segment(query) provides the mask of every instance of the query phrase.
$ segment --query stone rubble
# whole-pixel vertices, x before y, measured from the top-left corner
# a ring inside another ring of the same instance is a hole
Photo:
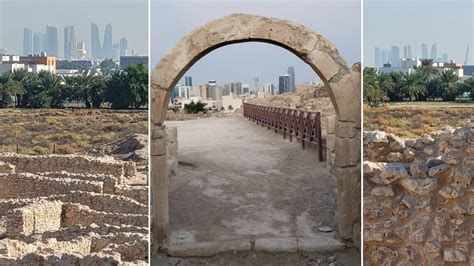
[[[459,265],[474,265],[474,185],[472,181],[474,174],[474,119],[459,128],[451,128],[425,135],[418,139],[405,139],[380,131],[364,132],[364,160],[363,164],[364,182],[364,257],[368,265],[437,265],[455,263]]]
[[[81,155],[54,155],[34,156],[9,153],[0,153],[0,265],[147,265],[148,255],[148,193],[147,186],[126,185],[124,180],[136,174],[135,163],[115,160],[111,157],[97,157]]]

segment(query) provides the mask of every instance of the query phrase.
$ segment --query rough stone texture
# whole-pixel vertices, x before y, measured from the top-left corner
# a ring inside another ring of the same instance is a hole
[[[124,178],[135,173],[135,165],[118,161],[109,157],[92,157],[76,155],[69,156],[29,156],[1,153],[0,158],[8,163],[0,161],[0,256],[0,265],[142,265],[146,265],[148,250],[148,228],[147,187],[126,185],[123,181]]]
[[[170,178],[171,176],[175,176],[178,170],[178,144],[177,127],[166,127],[167,141],[166,151],[167,159],[167,167],[169,170],[168,176],[169,174]]]
[[[333,167],[332,172],[337,176],[338,184],[337,190],[339,231],[342,237],[348,239],[353,238],[353,226],[360,221],[360,175],[357,170],[360,164],[360,93],[361,83],[360,63],[349,69],[345,61],[339,54],[337,50],[327,39],[305,27],[285,20],[245,14],[234,14],[210,22],[196,29],[187,35],[171,50],[164,56],[152,72],[151,79],[151,100],[150,107],[152,126],[152,181],[154,237],[160,245],[165,245],[168,237],[169,227],[168,199],[169,167],[166,144],[165,131],[163,124],[172,90],[185,71],[189,69],[197,60],[213,50],[226,45],[241,42],[267,42],[289,50],[304,61],[321,77],[327,88],[336,113],[336,120],[339,126],[335,129],[334,153],[328,151],[329,164]]]
[[[419,139],[404,139],[380,131],[364,132],[364,260],[371,265],[437,265],[455,263],[455,265],[473,265],[474,257],[474,188],[472,180],[474,176],[474,169],[469,162],[472,158],[472,151],[474,147],[474,124],[472,120],[460,128],[454,129],[450,128],[424,136]],[[396,157],[389,156],[394,153],[402,154]]]

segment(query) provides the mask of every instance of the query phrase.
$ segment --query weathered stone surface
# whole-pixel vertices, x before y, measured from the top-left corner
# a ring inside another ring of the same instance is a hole
[[[406,164],[398,163],[390,163],[386,164],[382,171],[380,175],[380,177],[384,182],[385,184],[389,184],[399,179],[402,179],[410,177],[409,176],[407,169],[407,165]]]

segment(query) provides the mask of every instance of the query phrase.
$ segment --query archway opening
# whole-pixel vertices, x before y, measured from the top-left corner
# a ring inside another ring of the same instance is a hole
[[[211,51],[230,44],[251,41],[271,43],[286,49],[295,54],[310,66],[321,78],[325,84],[335,109],[336,123],[329,123],[335,127],[327,132],[334,136],[326,138],[334,143],[327,146],[334,147],[334,152],[327,155],[331,165],[331,173],[336,178],[336,218],[340,236],[345,239],[357,239],[360,228],[360,71],[359,66],[351,71],[332,44],[323,37],[302,26],[283,20],[243,14],[234,14],[208,23],[187,35],[163,58],[152,73],[151,81],[152,93],[151,97],[152,143],[152,185],[153,231],[159,245],[167,247],[169,237],[169,185],[167,161],[166,140],[164,121],[172,91],[177,82],[192,65]]]
[[[294,239],[298,237],[335,239],[338,231],[335,218],[336,200],[336,180],[330,173],[328,163],[318,158],[318,146],[307,143],[304,150],[300,139],[289,135],[284,139],[281,132],[275,132],[247,119],[242,113],[243,103],[320,112],[322,117],[323,147],[326,154],[326,146],[328,119],[334,123],[335,112],[324,84],[308,65],[283,48],[266,43],[250,42],[225,46],[211,52],[199,60],[182,76],[173,90],[165,124],[169,131],[177,130],[178,151],[173,163],[169,181],[169,246],[197,245],[195,243],[231,241],[238,240],[258,243],[259,239]],[[212,109],[203,114],[187,114],[182,108],[192,101],[203,101]],[[285,82],[279,86],[280,76],[289,78],[292,71],[296,77],[294,89]],[[261,65],[247,66],[246,62],[257,62],[264,59],[268,60]],[[274,92],[265,89],[265,85],[274,84]],[[223,61],[233,62],[228,66],[222,65]],[[274,60],[269,61],[267,56],[275,56]],[[227,107],[233,104],[233,110]]]

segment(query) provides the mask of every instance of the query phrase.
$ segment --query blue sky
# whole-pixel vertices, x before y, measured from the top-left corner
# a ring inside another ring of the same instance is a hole
[[[78,36],[77,40],[86,41],[86,48],[90,54],[90,25],[93,20],[99,27],[101,43],[103,43],[104,32],[106,24],[111,22],[113,29],[113,42],[117,43],[121,37],[127,37],[129,50],[134,50],[138,53],[144,55],[148,53],[148,0],[0,0],[0,47],[7,48],[10,53],[21,53],[23,50],[23,28],[30,28],[35,32],[45,32],[46,25],[55,26],[58,28],[59,49],[61,56],[63,53],[63,39],[64,27],[67,25],[74,25]]]
[[[294,1],[267,0],[249,1],[215,0],[211,1],[201,0],[179,0],[175,1],[165,0],[151,0],[151,64],[153,68],[162,56],[184,37],[187,33],[211,20],[216,19],[234,13],[247,13],[274,17],[289,20],[306,26],[321,34],[331,41],[339,50],[350,66],[354,63],[360,61],[360,2],[356,0]],[[223,47],[216,50],[201,59],[185,74],[193,76],[193,84],[202,84],[211,79],[216,79],[219,85],[231,80],[238,80],[253,85],[254,75],[260,76],[260,85],[271,82],[278,85],[278,76],[286,73],[288,67],[292,65],[295,69],[297,84],[313,80],[316,74],[302,61],[293,54],[282,48],[270,44],[258,43],[242,43]]]
[[[374,65],[374,50],[376,46],[385,49],[390,49],[391,44],[400,46],[401,55],[403,55],[403,46],[411,43],[413,56],[421,56],[421,42],[427,43],[429,54],[433,43],[437,43],[437,54],[447,53],[449,57],[460,63],[464,62],[467,45],[470,44],[470,52],[469,63],[474,65],[474,0],[469,0],[364,0],[364,62],[369,65]]]

